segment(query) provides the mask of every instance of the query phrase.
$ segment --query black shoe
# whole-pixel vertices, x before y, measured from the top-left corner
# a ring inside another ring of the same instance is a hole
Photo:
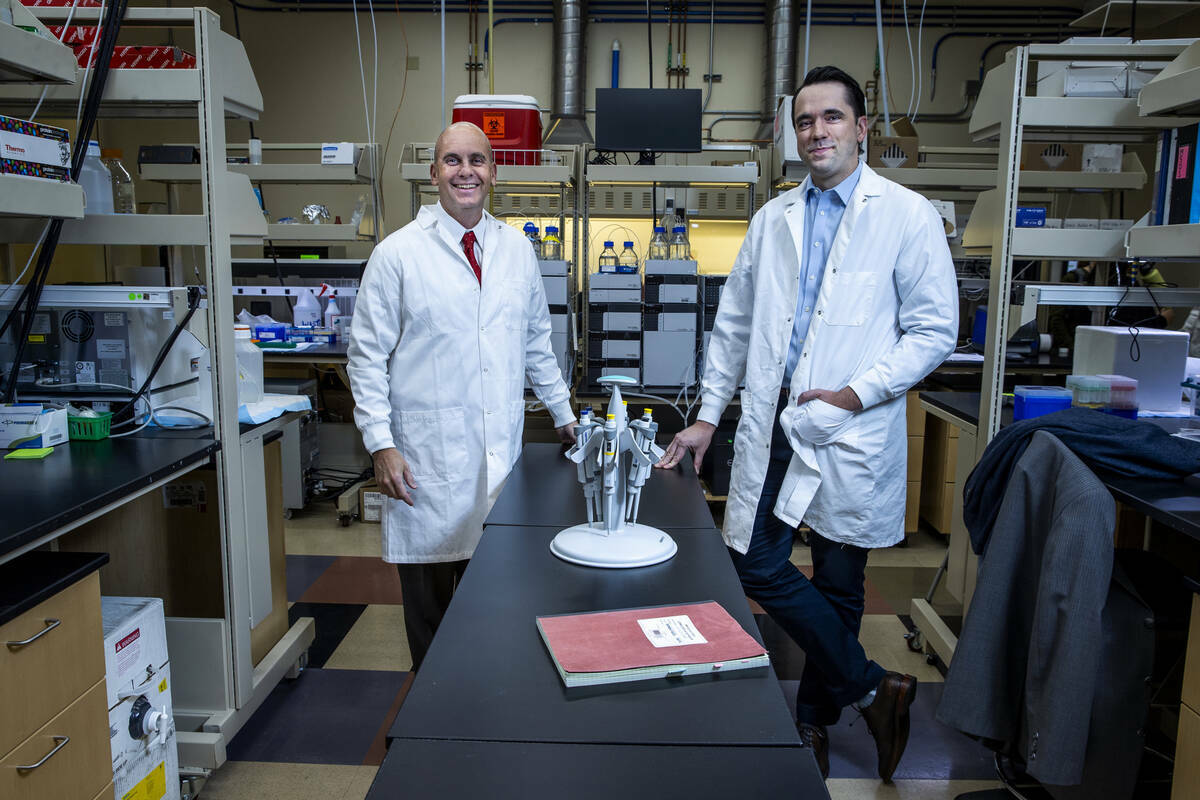
[[[826,727],[798,722],[797,727],[803,745],[812,750],[822,777],[827,780],[829,775],[828,738]]]
[[[876,743],[878,754],[878,774],[882,780],[889,783],[905,749],[909,734],[910,718],[909,711],[917,690],[917,678],[890,671],[881,681],[876,690],[876,696],[872,703],[860,710]]]

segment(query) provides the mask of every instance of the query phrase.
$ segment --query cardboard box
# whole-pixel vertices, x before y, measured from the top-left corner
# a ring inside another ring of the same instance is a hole
[[[116,69],[197,69],[197,64],[195,56],[179,48],[170,46],[115,46],[110,62],[110,67]],[[87,67],[89,60],[93,61],[98,51],[89,45],[75,45],[73,48],[79,67]]]
[[[892,122],[893,136],[870,136],[868,140],[867,155],[868,166],[879,168],[917,168],[919,159],[919,138],[911,122],[906,117]]]
[[[1120,173],[1123,162],[1124,149],[1122,144],[1100,144],[1092,143],[1083,145],[1082,151],[1081,168],[1082,172],[1099,173]]]
[[[64,182],[69,181],[71,153],[69,132],[64,129],[7,116],[0,115],[0,173],[50,179]]]
[[[380,523],[384,504],[386,500],[386,496],[379,489],[378,485],[374,481],[360,489],[359,498],[360,521],[370,523]]]
[[[41,404],[0,404],[0,449],[14,449],[52,447],[68,441],[67,424],[67,411],[63,409],[44,408]]]
[[[1045,142],[1026,142],[1022,145],[1020,169],[1030,171],[1054,171],[1063,172],[1072,171],[1079,172],[1082,167],[1083,144],[1073,143]]]
[[[909,435],[907,450],[908,455],[907,470],[907,481],[920,483],[923,467],[924,445],[925,440],[923,435]]]
[[[321,151],[321,164],[339,164],[348,165],[354,163],[355,150],[353,142],[327,142],[322,144]]]
[[[1099,229],[1100,225],[1099,219],[1085,218],[1067,218],[1063,220],[1063,229]]]

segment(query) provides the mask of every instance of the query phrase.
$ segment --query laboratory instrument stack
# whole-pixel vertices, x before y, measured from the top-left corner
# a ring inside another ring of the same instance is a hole
[[[641,345],[642,277],[637,273],[600,273],[591,273],[588,290],[588,326],[589,330],[586,377],[586,388],[593,392],[601,390],[600,378],[610,375],[623,375],[641,384],[642,350]]]
[[[561,245],[556,227],[548,226],[546,237],[541,240],[542,250],[538,261],[551,319],[551,346],[566,384],[572,385],[571,362],[569,355],[570,318],[569,262],[561,258]]]
[[[643,385],[649,389],[678,389],[695,383],[698,338],[699,278],[697,262],[688,258],[661,260],[647,259],[644,264],[645,284],[642,327]]]

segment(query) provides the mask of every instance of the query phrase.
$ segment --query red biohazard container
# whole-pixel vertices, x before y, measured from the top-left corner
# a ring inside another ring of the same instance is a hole
[[[465,121],[479,126],[488,138],[495,152],[497,165],[541,165],[542,124],[536,98],[524,95],[463,95],[455,98],[452,118],[454,122]]]

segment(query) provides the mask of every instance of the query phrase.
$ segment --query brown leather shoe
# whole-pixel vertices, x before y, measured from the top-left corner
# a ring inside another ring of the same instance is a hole
[[[803,745],[812,750],[822,777],[827,780],[829,773],[828,742],[827,731],[825,727],[811,724],[798,722],[797,727]]]
[[[913,676],[889,671],[877,687],[875,700],[860,711],[876,743],[878,754],[878,774],[883,781],[889,782],[903,754],[908,740],[910,719],[909,710],[916,694],[918,680]]]

